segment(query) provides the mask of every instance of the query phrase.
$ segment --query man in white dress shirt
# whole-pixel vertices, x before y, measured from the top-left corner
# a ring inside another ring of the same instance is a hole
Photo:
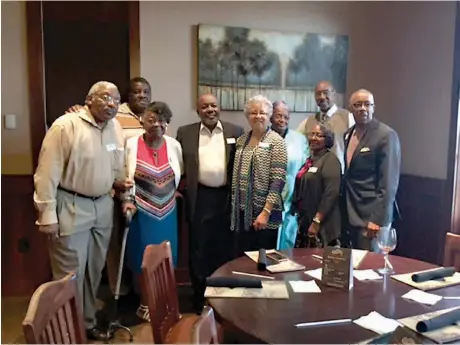
[[[344,171],[345,166],[344,157],[344,143],[343,136],[346,131],[355,124],[353,115],[349,111],[337,107],[335,103],[335,90],[332,84],[328,81],[320,81],[315,88],[315,99],[320,111],[301,122],[297,130],[305,135],[313,129],[318,122],[328,122],[334,133],[335,138],[334,139],[335,143],[332,149],[336,154],[342,166],[342,174]]]
[[[230,227],[230,212],[231,207],[230,196],[234,155],[236,140],[244,132],[241,127],[219,120],[220,110],[216,98],[210,94],[205,94],[199,97],[197,104],[197,112],[201,121],[193,124],[180,127],[177,132],[177,139],[182,147],[184,166],[185,198],[188,222],[190,230],[189,237],[189,266],[191,279],[194,292],[194,308],[197,313],[201,313],[204,301],[205,279],[217,268],[234,257],[234,241]]]

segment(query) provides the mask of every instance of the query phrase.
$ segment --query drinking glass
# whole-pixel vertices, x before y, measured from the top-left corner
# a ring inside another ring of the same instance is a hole
[[[378,246],[383,253],[385,265],[384,268],[378,270],[379,273],[384,274],[389,274],[394,273],[393,268],[388,258],[388,254],[395,249],[397,242],[397,237],[395,228],[386,227],[382,227],[378,233],[377,242],[378,242]]]

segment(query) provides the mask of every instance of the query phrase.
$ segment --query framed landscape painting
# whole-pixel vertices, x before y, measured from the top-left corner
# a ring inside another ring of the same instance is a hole
[[[346,91],[349,39],[347,35],[326,35],[311,33],[292,33],[264,31],[252,29],[206,25],[198,25],[198,94],[213,93],[217,98],[223,111],[243,111],[245,101],[257,94],[263,94],[271,100],[283,100],[288,103],[292,112],[317,112],[317,107],[314,97],[314,88],[318,81],[325,80],[332,81],[336,89],[338,105],[343,105],[343,99]]]

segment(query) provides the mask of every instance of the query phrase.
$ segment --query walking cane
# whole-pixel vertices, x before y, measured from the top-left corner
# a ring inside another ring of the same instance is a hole
[[[126,220],[122,243],[120,255],[120,259],[117,278],[116,287],[114,296],[113,307],[111,311],[110,317],[110,321],[105,338],[105,341],[108,341],[113,338],[113,337],[118,330],[125,330],[129,335],[129,341],[132,342],[133,340],[133,336],[131,331],[127,326],[121,325],[118,319],[118,305],[120,290],[123,269],[124,263],[125,250],[129,228],[131,221],[132,217],[132,213],[129,209],[126,214]]]

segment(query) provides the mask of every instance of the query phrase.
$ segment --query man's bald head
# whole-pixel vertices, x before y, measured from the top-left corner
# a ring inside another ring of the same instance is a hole
[[[364,125],[372,120],[375,109],[374,98],[373,94],[369,91],[365,89],[359,89],[352,94],[350,98],[349,106],[349,110],[353,113],[354,118],[357,125]]]
[[[213,130],[217,124],[219,120],[220,114],[220,110],[218,104],[217,99],[214,95],[210,94],[204,94],[200,95],[197,101],[197,112],[203,124],[211,130]]]
[[[322,112],[325,113],[334,105],[335,99],[335,90],[331,82],[327,81],[321,81],[316,84],[315,90],[315,99],[317,104]]]

